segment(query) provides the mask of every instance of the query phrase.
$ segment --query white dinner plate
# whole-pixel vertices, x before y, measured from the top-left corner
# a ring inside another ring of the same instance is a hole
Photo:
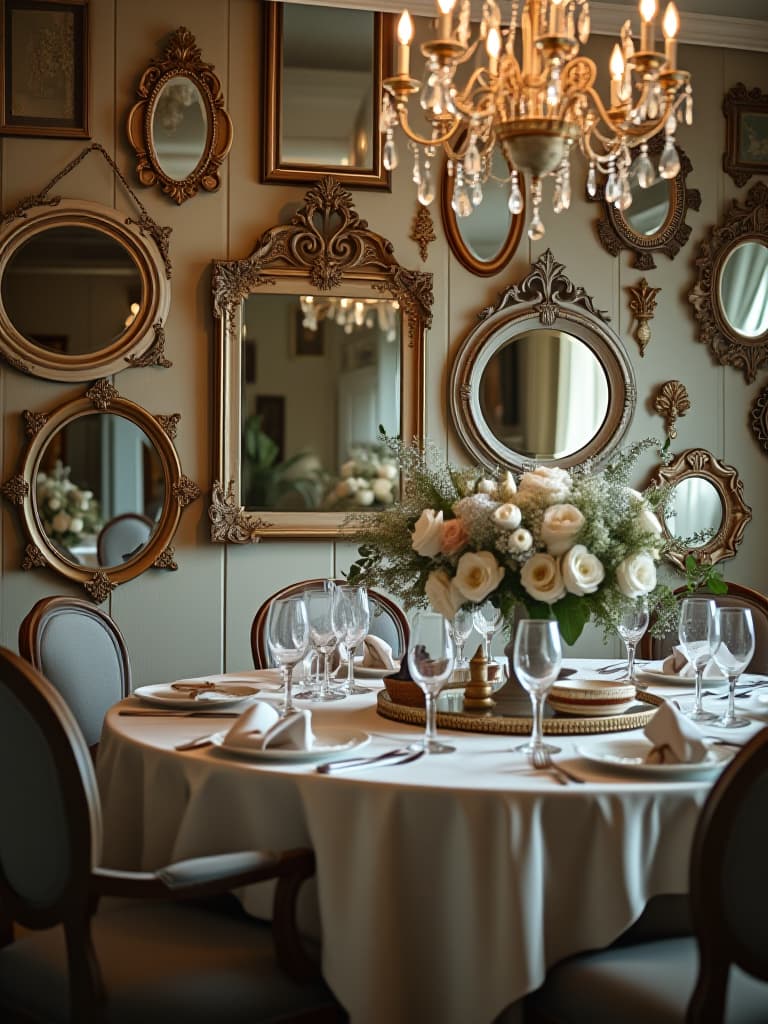
[[[588,747],[577,745],[576,750],[579,755],[586,760],[601,767],[634,775],[643,775],[650,778],[679,780],[708,777],[719,772],[733,756],[735,751],[729,747],[709,746],[706,760],[701,762],[672,764],[655,764],[646,762],[646,758],[653,745],[647,739],[614,739],[606,742],[596,742]]]
[[[198,698],[191,698],[182,690],[176,689],[169,683],[140,687],[133,691],[133,695],[151,704],[184,709],[194,709],[215,706],[237,704],[259,693],[259,688],[252,680],[233,679],[215,680],[215,690],[205,691],[206,696]],[[204,679],[176,681],[176,687],[189,682],[190,688],[205,681]]]
[[[683,676],[673,673],[665,673],[659,670],[648,669],[639,667],[635,669],[635,678],[653,685],[662,684],[683,686],[689,689],[695,687],[695,676]],[[703,682],[703,688],[719,688],[727,685],[727,677],[704,675]]]
[[[275,747],[259,749],[250,745],[224,744],[226,732],[215,733],[211,737],[212,744],[228,753],[257,760],[292,762],[315,762],[334,757],[336,754],[358,749],[370,742],[371,737],[367,732],[339,727],[314,727],[315,742],[310,749],[295,749]]]

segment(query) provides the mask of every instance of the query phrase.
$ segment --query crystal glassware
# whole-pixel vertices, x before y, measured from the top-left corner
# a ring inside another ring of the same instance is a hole
[[[426,723],[423,745],[426,754],[436,754],[454,751],[455,747],[437,741],[436,718],[436,700],[441,690],[452,674],[455,656],[454,645],[448,621],[435,613],[426,611],[416,611],[411,626],[410,643],[407,656],[411,678],[425,693]]]
[[[713,651],[713,659],[718,668],[727,675],[729,682],[728,706],[725,714],[711,724],[721,728],[740,728],[750,724],[750,719],[735,714],[734,698],[737,680],[752,659],[755,647],[754,625],[751,612],[748,608],[726,606],[717,609],[718,631],[718,642]]]
[[[273,660],[279,667],[284,687],[284,698],[280,708],[281,715],[286,715],[295,711],[292,696],[292,676],[295,665],[302,661],[308,651],[310,632],[307,606],[302,596],[294,596],[275,600],[270,605],[266,629],[267,643]]]
[[[678,634],[680,645],[695,671],[695,699],[693,708],[685,714],[694,721],[711,723],[718,717],[702,708],[702,680],[704,671],[718,642],[716,605],[712,599],[702,598],[685,598],[681,604]]]
[[[347,652],[347,676],[343,691],[349,695],[370,693],[367,688],[356,685],[354,681],[354,656],[357,646],[368,634],[370,623],[370,610],[367,590],[364,586],[344,585],[335,587],[333,611],[335,629]]]
[[[627,655],[627,670],[626,677],[628,682],[636,684],[634,668],[636,647],[648,628],[649,616],[647,601],[642,597],[634,600],[621,615],[617,624],[617,632],[625,644]]]
[[[555,620],[541,619],[523,619],[518,624],[515,635],[513,651],[513,666],[517,678],[530,695],[533,719],[531,739],[528,743],[515,748],[528,754],[532,758],[535,751],[559,752],[560,748],[542,740],[543,703],[546,696],[559,674],[562,662],[562,648],[558,624]]]
[[[485,650],[485,657],[487,662],[491,662],[491,647],[493,638],[502,625],[502,614],[500,609],[495,606],[488,600],[473,609],[473,621],[474,627],[483,638]]]
[[[331,655],[336,648],[340,639],[334,618],[335,586],[331,586],[324,589],[314,589],[306,591],[304,597],[307,608],[309,623],[309,630],[311,642],[322,658],[322,670],[319,687],[296,695],[315,702],[327,702],[342,699],[345,695],[339,691],[331,689],[329,665]]]
[[[467,641],[473,630],[473,616],[471,611],[465,608],[460,608],[450,621],[449,626],[455,644],[456,652],[456,659],[455,666],[457,669],[462,668],[466,668],[468,663],[464,655],[464,648]]]

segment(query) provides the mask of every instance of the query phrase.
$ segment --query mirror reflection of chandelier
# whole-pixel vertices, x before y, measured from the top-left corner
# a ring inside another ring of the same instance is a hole
[[[398,336],[397,327],[400,307],[398,301],[367,298],[350,298],[344,297],[303,295],[299,298],[302,315],[302,326],[308,330],[317,331],[321,321],[327,319],[335,323],[342,328],[345,334],[350,334],[361,328],[371,329],[378,328],[388,342],[395,342]]]
[[[520,174],[529,175],[531,212],[528,237],[539,240],[545,232],[541,218],[542,178],[554,177],[553,209],[556,214],[568,209],[571,200],[570,153],[576,141],[589,164],[587,188],[591,196],[596,193],[598,171],[606,176],[605,199],[625,211],[632,202],[630,174],[645,189],[658,178],[648,153],[648,140],[663,131],[666,137],[657,172],[663,178],[674,178],[681,167],[673,139],[681,111],[686,124],[692,124],[692,93],[689,73],[676,68],[678,12],[670,2],[663,17],[664,53],[656,51],[657,0],[640,0],[641,28],[640,50],[635,50],[629,19],[624,23],[610,59],[610,105],[606,108],[594,87],[597,71],[593,61],[577,53],[590,37],[589,0],[512,0],[510,22],[503,24],[497,0],[484,0],[478,37],[470,43],[470,0],[438,0],[437,37],[420,45],[426,61],[423,82],[410,77],[409,68],[413,24],[406,10],[399,20],[397,75],[385,79],[380,128],[385,135],[383,161],[388,170],[398,164],[393,131],[399,125],[406,135],[415,158],[413,174],[421,204],[429,205],[435,196],[431,163],[439,146],[448,154],[448,173],[455,176],[453,205],[458,216],[467,216],[483,199],[483,185],[489,178],[493,148],[499,144],[509,167],[509,209],[516,215],[524,209]],[[417,92],[430,132],[422,137],[408,122],[409,98]],[[457,72],[470,61],[482,41],[488,62],[472,69],[463,88],[456,83]],[[640,147],[633,164],[631,151]]]

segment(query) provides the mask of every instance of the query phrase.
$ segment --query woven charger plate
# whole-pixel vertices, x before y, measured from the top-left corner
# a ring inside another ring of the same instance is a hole
[[[637,702],[649,707],[621,714],[596,717],[579,717],[561,716],[545,717],[543,721],[543,733],[553,735],[579,735],[617,732],[644,727],[650,720],[658,706],[664,702],[663,698],[647,692],[638,691]],[[530,715],[501,715],[490,712],[449,712],[437,710],[437,727],[454,730],[486,733],[527,735],[531,733],[532,720]],[[377,713],[386,718],[412,725],[425,725],[425,709],[395,703],[384,689],[377,694]]]

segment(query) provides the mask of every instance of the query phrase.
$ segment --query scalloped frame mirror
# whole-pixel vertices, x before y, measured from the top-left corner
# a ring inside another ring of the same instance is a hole
[[[152,415],[136,403],[122,398],[110,382],[101,378],[80,397],[65,403],[50,413],[25,411],[23,416],[27,445],[22,453],[18,472],[1,486],[3,495],[17,509],[27,541],[22,564],[24,571],[43,566],[68,579],[81,584],[94,602],[103,602],[117,586],[137,577],[151,567],[176,570],[172,542],[183,508],[200,495],[199,487],[183,475],[173,441],[180,415]],[[131,539],[130,548],[121,554],[119,564],[100,565],[98,529],[129,513],[147,518],[149,537],[138,544]],[[130,465],[135,468],[132,476],[126,471]],[[51,480],[56,482],[53,491],[48,487]]]
[[[374,390],[394,403],[394,428],[404,437],[423,437],[424,406],[424,336],[431,323],[432,274],[403,268],[395,259],[390,241],[370,230],[354,209],[350,193],[334,178],[326,177],[306,193],[303,206],[287,224],[270,227],[259,239],[252,254],[244,260],[214,261],[212,285],[218,371],[216,396],[218,433],[215,448],[213,496],[209,511],[212,541],[246,543],[265,537],[334,537],[342,534],[345,513],[304,506],[290,510],[272,507],[245,508],[243,497],[246,462],[242,450],[249,439],[247,411],[243,399],[245,384],[253,372],[244,346],[250,343],[244,311],[247,301],[255,296],[274,297],[274,307],[282,307],[285,296],[293,297],[295,308],[279,330],[266,325],[263,310],[257,321],[263,325],[258,345],[258,374],[269,364],[270,354],[289,354],[278,392],[267,395],[279,409],[285,409],[287,422],[266,438],[272,468],[284,432],[285,438],[299,419],[303,430],[319,434],[322,426],[311,417],[324,415],[322,430],[333,430],[341,397],[339,378],[331,374],[327,391],[323,391],[323,343],[330,349],[333,339],[308,328],[306,314],[301,315],[300,299],[308,294],[327,303],[350,299],[361,305],[372,298],[396,312],[397,370],[373,381]],[[355,357],[355,368],[376,370],[375,358],[362,345]],[[292,450],[282,454],[279,469],[295,465],[303,453]],[[303,390],[285,392],[301,372]],[[345,458],[338,434],[332,442],[340,458]],[[332,368],[345,362],[334,348]],[[258,454],[264,454],[264,438],[259,437]]]
[[[682,493],[676,498],[674,534],[666,518],[662,517],[662,527],[666,540],[691,538],[695,532],[708,530],[712,533],[707,539],[691,547],[671,549],[665,557],[681,569],[685,569],[685,559],[690,554],[703,564],[713,564],[734,556],[742,540],[745,529],[752,517],[751,509],[743,500],[743,484],[736,469],[720,461],[704,448],[682,450],[668,465],[658,470],[652,482],[656,484],[673,484]]]
[[[608,326],[609,316],[595,306],[590,296],[569,280],[549,249],[533,264],[529,275],[500,294],[497,304],[480,311],[479,322],[461,342],[451,372],[449,397],[452,416],[461,440],[474,458],[484,465],[522,471],[535,465],[572,466],[590,459],[598,466],[617,447],[629,426],[636,404],[636,385],[631,362],[618,335]]]

